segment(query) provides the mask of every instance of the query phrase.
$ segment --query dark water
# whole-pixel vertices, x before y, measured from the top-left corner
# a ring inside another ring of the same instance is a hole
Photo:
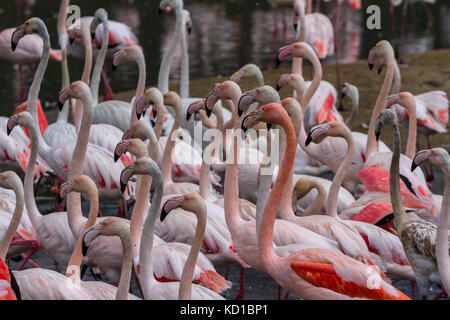
[[[191,11],[193,22],[193,31],[189,38],[190,69],[191,79],[221,75],[229,75],[242,65],[251,62],[258,64],[263,70],[268,68],[273,60],[273,51],[284,45],[292,42],[294,37],[292,8],[278,9],[276,18],[278,31],[274,37],[274,12],[267,0],[250,1],[246,0],[185,0],[185,8]],[[147,84],[155,84],[162,55],[169,44],[175,19],[173,14],[158,15],[158,0],[77,0],[70,3],[80,5],[83,15],[93,15],[97,8],[102,7],[108,11],[110,19],[121,21],[131,26],[145,51],[148,73]],[[345,26],[340,33],[341,61],[347,63],[367,56],[368,51],[379,39],[389,39],[396,47],[399,43],[400,31],[401,8],[396,8],[396,32],[393,31],[389,15],[389,1],[362,0],[362,11],[351,12],[348,8],[343,11]],[[431,7],[435,20],[433,27],[427,28],[427,18],[422,4],[417,4],[414,11],[410,9],[408,15],[404,46],[401,52],[421,52],[450,46],[450,1],[439,0]],[[0,115],[10,115],[13,108],[19,101],[19,79],[17,67],[6,61],[0,61]],[[37,0],[35,6],[31,8],[31,15],[40,17],[45,21],[51,35],[52,47],[58,48],[56,32],[56,25],[59,1],[55,0]],[[56,108],[55,100],[60,88],[60,69],[58,63],[50,62],[40,96],[46,110]],[[129,64],[120,67],[116,73],[108,72],[114,92],[135,89],[137,81],[137,66]],[[16,3],[12,0],[1,0],[0,5],[0,29],[16,26],[24,21],[18,21]],[[366,28],[366,9],[368,5],[377,3],[382,8],[382,30],[371,31]],[[82,61],[70,57],[69,61],[72,81],[80,79],[82,71]],[[171,76],[172,81],[177,81],[178,77],[180,51],[174,60]],[[330,3],[322,3],[321,10],[330,16],[333,14],[334,5]],[[26,67],[27,84],[31,82],[30,74]],[[285,28],[281,20],[284,14],[286,18]],[[333,63],[332,57],[326,63]],[[111,69],[109,62],[106,66]]]

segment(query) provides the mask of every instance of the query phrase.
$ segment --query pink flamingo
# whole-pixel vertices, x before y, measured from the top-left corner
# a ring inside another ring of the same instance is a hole
[[[424,135],[426,138],[428,148],[431,148],[431,138],[433,135],[447,132],[446,126],[449,120],[449,101],[446,93],[440,90],[436,90],[414,96],[416,108],[416,113],[418,133]],[[409,114],[407,110],[396,103],[395,108],[399,121],[408,129],[409,123]],[[394,72],[394,80],[392,89],[392,93],[399,93],[401,85],[401,74],[397,63],[396,62]],[[426,174],[428,183],[434,179],[432,166],[430,165]]]
[[[6,185],[7,188],[14,190],[17,200],[14,215],[7,231],[1,241],[0,248],[0,257],[1,277],[0,284],[2,288],[0,295],[0,299],[11,299],[16,298],[26,300],[90,300],[90,297],[84,289],[74,286],[71,290],[67,290],[70,279],[54,271],[40,268],[34,268],[26,270],[9,273],[4,264],[4,257],[20,222],[24,204],[24,189],[20,179],[15,175],[9,172],[0,174],[0,185]],[[15,281],[13,287],[15,294],[11,291],[9,283],[13,277]]]
[[[245,125],[259,121],[265,121],[282,126],[286,133],[286,151],[277,179],[268,199],[264,210],[258,240],[260,255],[269,274],[285,289],[305,299],[328,299],[332,298],[343,299],[347,298],[386,299],[409,299],[407,297],[380,278],[375,288],[368,288],[367,283],[367,267],[359,262],[339,253],[324,249],[306,249],[294,254],[283,257],[278,256],[274,250],[272,241],[275,216],[279,205],[286,181],[293,167],[294,153],[296,142],[294,129],[287,113],[279,104],[269,104],[257,109],[248,115],[244,121]],[[333,277],[322,278],[321,273],[325,271]]]
[[[122,182],[126,183],[129,178],[134,174],[150,174],[153,178],[153,182],[155,187],[155,191],[149,211],[145,221],[140,242],[139,261],[137,268],[145,299],[175,299],[179,287],[190,288],[191,285],[185,282],[191,283],[195,268],[195,264],[201,245],[204,232],[205,224],[210,223],[205,221],[205,211],[199,213],[199,222],[197,225],[194,238],[189,255],[184,268],[180,283],[172,282],[158,282],[155,276],[153,268],[153,255],[152,250],[153,246],[156,220],[158,219],[164,190],[164,182],[159,168],[155,162],[149,158],[144,157],[136,161],[132,167],[126,169],[123,174]],[[204,287],[194,284],[192,288],[194,292],[192,297],[195,299],[223,299],[220,295]],[[161,209],[167,213],[178,206],[170,208],[166,202]],[[183,201],[177,203],[188,210],[192,209],[192,207],[182,205]],[[160,217],[165,220],[165,214]],[[182,198],[187,200],[187,196]]]

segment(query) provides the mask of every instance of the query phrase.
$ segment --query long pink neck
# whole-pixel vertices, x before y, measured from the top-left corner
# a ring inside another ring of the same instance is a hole
[[[343,181],[346,175],[347,169],[351,164],[355,148],[353,137],[350,131],[345,127],[341,136],[347,141],[348,147],[347,154],[336,173],[332,183],[330,187],[326,204],[327,205],[326,214],[333,217],[338,218],[338,214],[337,209],[339,192]]]
[[[415,101],[414,97],[411,95],[407,100],[404,106],[408,111],[409,117],[408,142],[407,140],[406,152],[405,155],[412,160],[414,159],[416,152],[417,130],[416,104]]]
[[[273,244],[273,230],[278,207],[280,203],[285,184],[288,179],[292,169],[295,156],[296,144],[295,132],[291,122],[286,113],[281,114],[282,120],[280,124],[283,128],[286,134],[287,151],[284,156],[277,179],[268,199],[264,211],[261,223],[261,227],[259,233],[259,242],[260,256],[270,274],[274,274],[277,272],[274,269],[276,262],[279,258],[274,251]]]
[[[387,99],[391,86],[393,78],[394,72],[394,65],[391,60],[388,64],[387,70],[382,88],[379,95],[371,117],[370,125],[368,133],[368,139],[366,149],[366,155],[367,159],[377,152],[378,147],[378,143],[376,139],[375,132],[375,125],[376,121],[387,104]]]
[[[286,182],[285,189],[283,193],[282,200],[280,205],[279,214],[282,219],[290,220],[296,217],[292,207],[293,185],[293,167],[290,173]],[[299,136],[299,132],[302,126],[303,121],[301,111],[293,105],[283,105],[290,116],[291,117],[297,139],[297,145],[300,139]],[[285,141],[284,136],[284,132],[281,133],[282,141]],[[286,147],[283,153],[286,153]],[[285,147],[287,146],[283,143]],[[294,150],[296,151],[296,147]]]

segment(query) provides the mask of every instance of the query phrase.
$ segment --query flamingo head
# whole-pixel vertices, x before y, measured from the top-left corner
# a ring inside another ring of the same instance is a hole
[[[390,43],[386,40],[382,40],[376,44],[376,46],[371,49],[369,53],[368,62],[371,71],[376,63],[378,69],[378,73],[380,74],[389,61],[395,61],[395,57],[393,49]]]
[[[46,30],[46,28],[44,22],[40,19],[35,17],[30,19],[25,22],[25,23],[18,27],[16,29],[13,33],[11,37],[11,45],[12,51],[15,51],[20,40],[22,38],[27,35],[34,34],[36,34],[40,32],[40,30]]]
[[[92,41],[93,40],[95,39],[97,27],[102,23],[107,21],[108,20],[108,16],[107,12],[103,8],[99,8],[95,13],[94,18],[91,23],[89,28],[91,36]]]
[[[375,133],[377,141],[378,141],[381,135],[382,128],[385,126],[393,127],[392,128],[398,124],[398,119],[396,114],[393,110],[389,109],[384,109],[381,113],[375,124]]]
[[[142,49],[140,46],[136,45],[132,45],[124,48],[125,49],[120,50],[114,54],[112,65],[112,69],[114,73],[118,66],[124,62],[137,61],[141,59],[143,60],[144,58],[143,54]]]
[[[444,168],[449,167],[450,163],[450,158],[449,154],[445,149],[441,148],[433,148],[435,149],[423,150],[417,153],[412,162],[411,172],[413,171],[419,166],[424,163],[428,161],[434,165]]]
[[[108,217],[103,219],[98,222],[93,226],[89,228],[84,232],[82,240],[82,252],[83,256],[86,256],[88,250],[93,241],[99,236],[121,236],[125,235],[130,242],[130,228],[129,223],[125,220],[120,218],[114,217]]]
[[[190,12],[187,10],[183,10],[183,18],[185,22],[186,26],[186,31],[187,29],[188,34],[191,34],[193,27],[193,25]]]
[[[237,83],[241,81],[243,78],[250,77],[258,77],[262,75],[261,69],[256,65],[251,63],[244,66],[234,73],[230,78],[230,80]]]
[[[199,110],[204,110],[204,101],[205,100],[201,99],[190,104],[187,110],[186,119],[187,123],[194,114],[195,121],[196,119],[197,121],[196,115],[201,111]]]
[[[178,93],[177,93],[173,91],[169,91],[169,92],[163,95],[164,105],[170,106],[174,107],[178,105],[181,105],[181,99]]]
[[[176,209],[180,208],[184,210],[192,212],[198,215],[200,212],[207,213],[206,212],[206,208],[205,204],[203,200],[198,193],[189,193],[191,194],[179,195],[171,196],[164,204],[161,211],[160,220],[164,221],[170,212]],[[200,211],[199,213],[199,208],[200,206]]]
[[[414,104],[414,108],[415,106],[415,101],[414,97],[411,93],[407,92],[401,92],[403,93],[394,94],[388,97],[387,101],[387,105],[386,108],[389,108],[396,104],[402,105],[403,106],[407,104],[409,102]]]
[[[65,102],[71,98],[76,99],[83,99],[90,100],[92,103],[92,98],[89,87],[85,82],[81,81],[77,81],[75,82],[74,82],[68,87],[64,89],[60,92],[58,96],[58,101],[59,109],[61,112],[65,103]]]
[[[134,138],[134,136],[133,129],[129,129],[123,134],[122,139],[123,140],[129,140]]]
[[[276,56],[276,63],[277,67],[288,57],[290,56],[308,59],[313,59],[313,57],[317,57],[317,56],[313,48],[308,44],[304,42],[297,42],[297,43],[285,46],[279,49]]]
[[[263,105],[275,102],[276,103],[281,103],[280,97],[277,91],[272,87],[267,85],[245,92],[241,97],[238,104],[238,112],[239,116],[240,116],[249,109],[250,105],[257,102],[261,105]]]
[[[281,105],[277,103],[270,103],[258,108],[251,112],[244,118],[242,122],[241,129],[245,132],[250,128],[254,126],[260,122],[266,122],[269,131],[273,124],[282,125],[283,123],[283,116],[288,118],[287,113]]]
[[[69,193],[74,192],[89,194],[91,198],[93,195],[98,197],[98,193],[96,184],[90,177],[85,175],[81,175],[61,185],[58,192],[58,202],[61,202],[62,199],[66,198]]]
[[[355,101],[358,101],[359,99],[359,92],[356,86],[352,85],[348,83],[344,83],[342,86],[341,91],[341,103],[339,106],[338,110],[341,111],[346,111],[344,107],[343,108],[342,99],[345,98],[347,96],[351,99]]]
[[[235,81],[227,80],[222,83],[218,83],[214,84],[212,90],[208,94],[205,101],[205,110],[208,117],[210,117],[213,110],[216,104],[220,99],[225,100],[230,99],[232,100],[235,95],[241,96],[242,94],[241,90],[239,86]]]
[[[321,143],[330,133],[332,129],[332,127],[331,123],[323,123],[314,126],[311,128],[306,141],[305,144],[306,148],[312,142],[316,143],[317,144]]]
[[[138,158],[149,155],[148,154],[147,149],[145,144],[142,140],[135,138],[136,139],[124,140],[120,141],[117,145],[114,152],[114,161],[117,162],[124,153],[130,152],[130,153]]]

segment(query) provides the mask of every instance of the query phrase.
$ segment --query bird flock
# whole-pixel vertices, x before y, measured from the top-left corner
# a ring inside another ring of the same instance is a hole
[[[232,285],[239,288],[235,299],[245,298],[244,273],[249,267],[272,278],[282,290],[301,299],[344,299],[407,300],[412,299],[393,285],[400,280],[411,281],[414,299],[443,298],[450,289],[449,229],[450,191],[450,157],[446,149],[430,147],[430,135],[446,133],[449,103],[445,91],[419,93],[401,92],[401,76],[391,43],[382,39],[368,53],[369,68],[384,72],[384,81],[374,105],[367,134],[352,131],[359,106],[359,88],[340,80],[338,63],[336,69],[339,88],[324,80],[321,59],[336,53],[340,5],[360,10],[360,1],[337,1],[336,22],[319,12],[311,13],[312,0],[270,1],[275,11],[278,5],[293,5],[296,41],[277,50],[275,63],[292,60],[292,73],[282,75],[274,87],[266,84],[260,67],[250,63],[232,74],[229,80],[214,85],[205,97],[190,97],[188,41],[192,21],[181,0],[161,0],[159,14],[176,13],[175,32],[161,63],[157,87],[146,88],[145,53],[128,26],[109,19],[105,9],[98,9],[93,17],[83,17],[72,26],[67,25],[69,0],[61,0],[58,18],[58,50],[52,50],[46,23],[36,16],[0,34],[0,56],[32,71],[33,81],[27,93],[21,82],[20,99],[27,98],[9,118],[0,117],[0,252],[0,300],[113,300],[142,299],[221,300]],[[114,69],[131,62],[137,65],[140,75],[132,102],[115,100],[104,69],[105,58],[112,58]],[[38,97],[49,59],[60,61],[62,89],[57,96],[60,111],[56,122],[48,124]],[[54,180],[54,210],[45,213],[38,207],[36,197],[42,180]],[[182,47],[180,92],[169,91],[169,73],[177,45]],[[85,65],[81,79],[71,83],[66,56],[75,55]],[[61,272],[42,268],[32,258],[40,249],[51,257]],[[432,194],[433,166],[444,172],[444,195]],[[215,269],[235,265],[241,268],[239,284],[232,283]],[[352,101],[351,115],[344,121],[338,101],[346,96]],[[245,77],[256,78],[255,88],[243,93],[238,83]],[[102,217],[101,209],[107,202],[116,204],[117,216]],[[302,74],[303,59],[312,65],[312,80],[306,82]],[[409,129],[405,154],[401,150],[400,124]],[[388,146],[380,140],[382,130],[393,134],[393,146]],[[427,137],[428,149],[417,150],[419,132]],[[99,88],[102,77],[106,94],[99,102]],[[330,170],[335,174],[331,181],[318,176]],[[140,294],[130,294],[131,282],[136,281]],[[88,269],[96,281],[83,280]],[[87,217],[83,214],[82,203],[89,202]],[[288,97],[282,100],[278,92],[290,90]],[[432,287],[442,290],[436,298],[432,296]],[[13,271],[11,259],[21,262]],[[402,1],[390,1],[395,7]]]

